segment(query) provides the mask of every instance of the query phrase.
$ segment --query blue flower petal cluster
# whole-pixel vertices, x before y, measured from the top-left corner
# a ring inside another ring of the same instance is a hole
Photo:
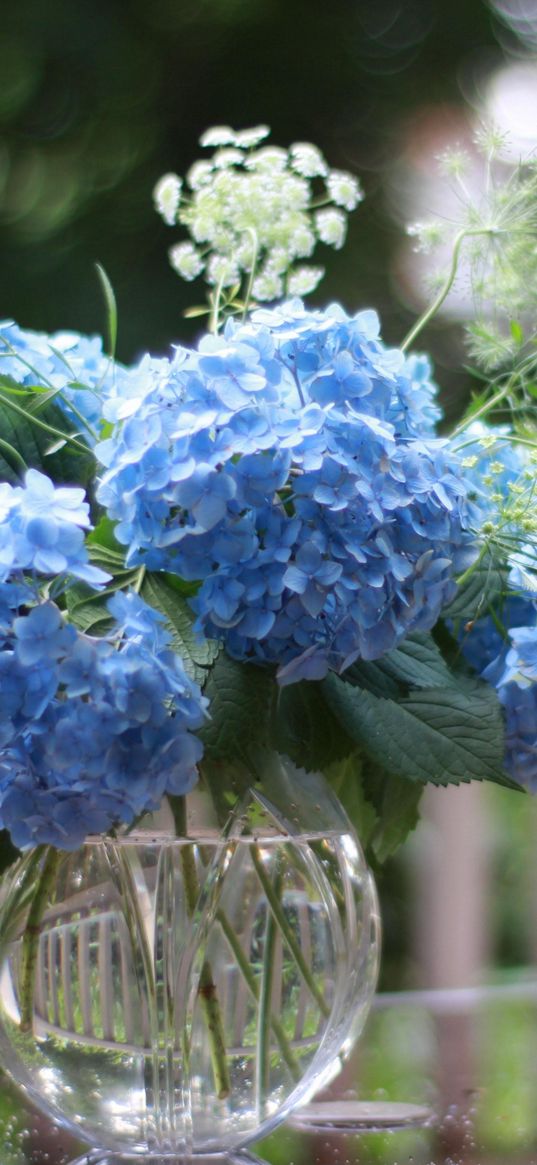
[[[493,677],[500,701],[504,708],[506,724],[506,766],[512,777],[530,788],[533,792],[537,792],[537,622],[534,608],[532,625],[518,626],[510,631],[510,642],[501,659],[504,668],[500,668],[497,663]]]
[[[77,427],[88,444],[93,445],[99,433],[102,414],[102,398],[114,393],[129,375],[127,371],[104,354],[100,337],[86,337],[73,332],[62,332],[51,335],[20,329],[13,321],[0,322],[0,374],[8,377],[22,387],[37,385],[56,390],[55,402]]]
[[[58,576],[69,574],[97,588],[108,581],[110,576],[100,569],[90,564],[83,531],[89,526],[89,505],[84,499],[84,490],[77,487],[56,487],[47,476],[36,470],[27,470],[23,486],[12,486],[8,483],[0,483],[0,584],[7,583],[12,576],[27,573]]]
[[[113,435],[95,448],[104,469],[97,496],[117,523],[116,536],[128,547],[127,562],[172,571],[201,584],[193,603],[200,633],[221,638],[236,658],[280,663],[280,682],[321,677],[330,668],[341,670],[358,657],[374,659],[396,645],[409,631],[430,628],[453,591],[453,563],[464,543],[464,490],[456,456],[432,432],[437,413],[427,362],[386,348],[380,339],[378,317],[370,310],[349,318],[337,304],[323,311],[308,311],[295,299],[273,310],[256,310],[245,324],[229,322],[222,337],[204,336],[196,352],[180,348],[169,364],[146,365],[134,398],[120,393],[105,403],[105,414],[114,426]]]
[[[89,833],[108,831],[113,825],[130,823],[142,812],[156,809],[165,793],[185,794],[195,783],[203,746],[194,733],[203,723],[207,702],[185,671],[179,657],[170,649],[162,617],[134,594],[116,595],[109,605],[116,622],[114,634],[108,639],[93,640],[66,623],[56,605],[48,600],[19,615],[12,602],[11,619],[0,628],[0,826],[9,830],[15,845],[22,849],[38,844],[51,844],[66,850],[77,849]]]
[[[464,656],[478,674],[495,688],[504,711],[506,737],[504,762],[506,770],[513,778],[537,792],[537,616],[535,604],[521,595],[509,594],[505,599],[500,613],[494,617],[487,615],[475,621],[461,633],[461,648]],[[500,628],[502,623],[506,629],[503,634]]]

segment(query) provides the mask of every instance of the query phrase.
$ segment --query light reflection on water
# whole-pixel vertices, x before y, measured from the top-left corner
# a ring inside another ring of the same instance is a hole
[[[373,1101],[377,1112],[395,1102],[430,1107],[436,1115],[429,1125],[348,1135],[329,1123],[306,1132],[287,1125],[251,1151],[270,1165],[494,1165],[537,1165],[537,984],[533,981],[487,990],[411,993],[379,998],[363,1038],[341,1076],[320,1100],[355,1102]],[[82,1165],[83,1148],[40,1116],[31,1115],[11,1085],[6,1085],[0,1096],[1,1165],[66,1165],[76,1159]],[[117,1159],[101,1158],[98,1165],[117,1165]],[[237,1165],[241,1157],[228,1159]],[[339,1110],[321,1110],[330,1115]]]

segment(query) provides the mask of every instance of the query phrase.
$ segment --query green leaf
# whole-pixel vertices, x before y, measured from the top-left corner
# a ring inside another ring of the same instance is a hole
[[[61,411],[53,404],[47,404],[40,414],[38,425],[24,407],[31,399],[31,393],[25,393],[16,407],[3,396],[0,388],[0,430],[2,437],[0,448],[0,479],[18,485],[22,472],[22,460],[27,466],[40,470],[49,476],[57,483],[78,483],[85,486],[94,474],[94,458],[90,450],[81,445],[81,452],[70,444],[51,452],[51,437],[55,440],[62,440],[69,436],[69,427]],[[15,450],[19,458],[14,458],[11,450]]]
[[[147,603],[162,612],[165,616],[173,636],[173,646],[182,657],[186,670],[196,682],[203,686],[207,677],[207,671],[215,661],[220,651],[220,645],[216,641],[203,638],[194,631],[194,614],[189,606],[182,581],[172,574],[147,572],[144,578],[140,593]]]
[[[118,318],[117,305],[114,291],[110,280],[104,268],[100,263],[96,263],[95,265],[103,293],[107,312],[107,323],[109,354],[114,359],[116,348],[117,338]]]
[[[360,660],[345,672],[345,680],[356,686],[363,688],[378,696],[397,699],[399,695],[411,688],[445,687],[455,685],[457,681],[443,657],[438,647],[430,635],[422,633],[414,633],[406,638],[400,646],[373,662]]]
[[[339,760],[335,760],[324,769],[324,775],[339,799],[354,827],[363,847],[366,848],[369,844],[377,826],[378,820],[375,807],[365,795],[362,778],[362,757],[357,750],[350,755]]]
[[[442,615],[444,619],[456,620],[460,618],[469,619],[475,619],[478,615],[486,613],[489,606],[503,596],[506,592],[507,571],[489,561],[484,561],[475,568],[464,585],[460,587],[449,605],[443,610]]]
[[[118,590],[127,589],[133,585],[138,573],[137,569],[118,571],[112,580],[103,591],[96,592],[84,583],[76,583],[69,587],[65,594],[65,599],[70,619],[82,631],[87,634],[101,636],[109,632],[115,622],[106,605],[108,599]]]
[[[518,346],[522,345],[524,341],[524,337],[523,330],[519,322],[514,319],[510,321],[510,327],[511,335],[513,339]]]
[[[311,771],[324,771],[325,766],[353,752],[354,744],[342,729],[326,702],[320,684],[308,680],[287,686],[280,690],[278,699],[274,745],[278,751],[287,755],[299,766]]]
[[[233,660],[222,651],[211,670],[203,692],[210,700],[210,719],[201,730],[199,734],[204,744],[205,760],[236,760],[248,766],[258,750],[267,748],[272,744],[271,733],[272,710],[276,684],[274,670]]]
[[[120,544],[115,537],[115,523],[107,517],[102,517],[93,530],[87,535],[86,542],[92,561],[111,569],[115,566],[124,566],[125,554],[125,547]]]
[[[184,318],[188,319],[192,318],[196,318],[210,314],[210,308],[201,305],[199,306],[195,306],[185,309],[182,314]]]
[[[399,701],[377,697],[370,692],[353,687],[337,676],[330,675],[322,683],[328,702],[347,732],[367,753],[376,765],[400,777],[423,783],[430,782],[437,785],[457,784],[472,780],[489,780],[508,787],[519,788],[503,773],[503,727],[500,708],[495,692],[485,684],[460,678],[458,687],[423,689],[412,693]]]
[[[378,806],[375,827],[369,840],[369,847],[378,862],[383,863],[400,847],[417,824],[419,819],[419,804],[423,791],[422,786],[389,773],[375,773],[375,782],[377,786]]]

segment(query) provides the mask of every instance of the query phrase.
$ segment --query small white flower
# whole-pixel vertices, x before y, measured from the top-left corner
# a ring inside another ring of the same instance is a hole
[[[317,212],[315,217],[315,221],[317,232],[321,241],[327,245],[332,246],[336,249],[340,249],[345,241],[347,225],[345,214],[341,210],[335,209],[324,209]]]
[[[213,253],[207,266],[207,280],[210,284],[225,287],[231,286],[240,281],[240,276],[237,264],[229,257]]]
[[[212,163],[205,161],[198,161],[190,167],[187,173],[186,178],[188,184],[193,191],[196,191],[211,181],[213,173]]]
[[[251,128],[236,132],[235,137],[235,145],[240,148],[247,149],[252,147],[258,144],[268,136],[270,132],[270,128],[264,124]]]
[[[233,148],[224,148],[215,152],[213,156],[213,166],[217,169],[225,169],[234,165],[241,165],[245,157],[240,150]]]
[[[228,126],[214,126],[205,131],[199,140],[201,146],[206,147],[217,147],[236,144],[236,135],[234,130]]]
[[[451,147],[453,148],[447,149],[437,156],[440,172],[451,178],[457,178],[464,174],[468,168],[470,159],[467,151],[460,147]]]
[[[200,255],[189,241],[173,246],[168,252],[171,265],[180,276],[187,281],[192,281],[204,270],[204,263]]]
[[[325,160],[320,150],[311,143],[303,142],[297,142],[292,145],[290,149],[291,161],[291,167],[298,173],[306,177],[325,176],[328,174],[328,168]]]
[[[298,257],[304,258],[310,256],[315,248],[316,241],[314,233],[305,221],[294,229],[289,240],[289,248],[292,255]]]
[[[275,271],[268,267],[254,280],[253,287],[253,295],[255,299],[261,302],[271,302],[282,297],[283,293],[283,283],[280,275]]]
[[[276,246],[271,249],[268,262],[271,270],[279,274],[283,274],[288,268],[290,264],[291,258],[286,248],[280,246]]]
[[[271,146],[267,146],[245,157],[244,164],[248,169],[261,171],[266,173],[272,171],[279,172],[285,169],[287,163],[288,157],[287,151],[279,147]]]
[[[301,297],[310,293],[317,287],[324,274],[324,269],[320,267],[313,267],[303,266],[297,268],[293,273],[289,275],[287,282],[287,293]]]
[[[336,170],[331,170],[327,179],[327,189],[332,200],[336,205],[344,207],[347,211],[352,211],[363,198],[363,193],[357,180],[354,176],[347,172]]]
[[[442,241],[444,233],[443,225],[439,221],[432,220],[428,222],[416,222],[407,226],[407,234],[416,240],[415,249],[417,252],[428,253]]]
[[[155,186],[153,192],[154,203],[157,211],[168,225],[173,225],[176,220],[177,211],[179,207],[182,183],[180,178],[174,173],[167,173],[161,177]]]

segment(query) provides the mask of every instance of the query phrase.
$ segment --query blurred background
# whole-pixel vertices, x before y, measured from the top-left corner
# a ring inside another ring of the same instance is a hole
[[[145,350],[164,351],[173,339],[192,337],[195,325],[181,319],[184,306],[203,297],[168,268],[167,248],[183,236],[157,218],[150,198],[155,181],[167,170],[182,173],[202,153],[197,140],[207,126],[226,123],[238,127],[269,123],[275,144],[309,139],[323,149],[331,166],[353,170],[363,183],[367,199],[351,218],[350,238],[342,253],[326,252],[330,271],[315,296],[318,303],[337,297],[350,311],[366,305],[380,309],[386,340],[400,341],[423,293],[423,260],[416,259],[404,225],[435,212],[453,216],[453,191],[437,169],[434,157],[450,146],[470,147],[475,124],[487,114],[510,133],[514,154],[533,149],[537,135],[537,4],[532,0],[324,0],[81,0],[23,0],[4,9],[0,39],[0,317],[10,316],[23,326],[52,331],[67,327],[90,333],[101,329],[104,315],[94,268],[96,260],[104,265],[115,288],[120,308],[119,356],[127,362]],[[461,361],[453,330],[436,327],[430,338],[442,382],[456,391],[452,370]],[[448,318],[465,308],[454,295]]]
[[[456,218],[456,196],[434,160],[448,148],[471,148],[479,120],[490,117],[510,136],[502,163],[507,167],[537,147],[537,0],[238,0],[22,0],[4,8],[0,40],[0,315],[33,330],[102,332],[105,313],[94,264],[103,264],[115,289],[119,308],[119,358],[129,363],[147,350],[163,354],[172,342],[193,340],[197,324],[182,317],[185,306],[203,300],[203,286],[183,284],[168,265],[167,248],[184,236],[161,223],[151,206],[154,183],[167,170],[182,174],[201,153],[198,137],[210,125],[227,123],[238,129],[267,122],[277,145],[310,140],[323,150],[331,166],[355,172],[367,196],[351,219],[346,249],[325,256],[329,272],[311,301],[321,304],[337,298],[349,312],[372,306],[382,314],[384,340],[397,345],[426,300],[430,272],[427,257],[416,255],[406,224],[433,216]],[[474,786],[425,794],[423,822],[397,858],[378,873],[385,934],[381,988],[386,992],[506,985],[514,990],[512,1015],[488,1011],[479,1031],[481,1078],[488,1081],[488,1149],[493,1155],[516,1143],[522,1158],[537,1142],[534,1090],[535,1012],[516,1000],[517,986],[531,979],[537,956],[537,807],[527,796]],[[363,1096],[426,1097],[440,1036],[403,998],[396,1011],[376,1011],[360,1063]],[[422,342],[433,355],[447,421],[458,415],[469,389],[459,323],[470,306],[460,283]],[[310,1160],[289,1138],[272,1149],[272,1160]],[[461,1036],[451,1026],[443,1062],[448,1073],[452,1046],[461,1084]],[[42,1160],[35,1146],[43,1138],[38,1124],[33,1150],[19,1145],[5,1161]],[[5,1093],[4,1127],[21,1133],[17,1104]],[[393,1150],[362,1147],[360,1161],[393,1161]],[[416,1144],[400,1160],[429,1161],[430,1147]]]

